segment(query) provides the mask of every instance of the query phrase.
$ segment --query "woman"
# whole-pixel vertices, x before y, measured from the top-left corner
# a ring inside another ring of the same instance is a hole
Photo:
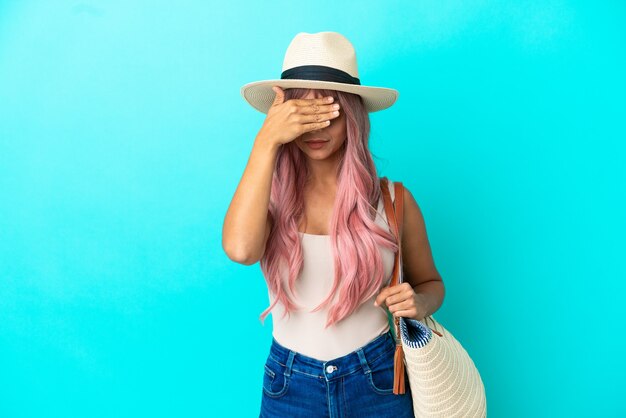
[[[368,147],[369,113],[392,106],[398,95],[397,90],[360,85],[354,49],[345,37],[335,32],[298,33],[286,51],[281,79],[250,83],[242,87],[242,95],[253,107],[268,114],[254,142],[250,157],[225,218],[223,230],[223,249],[232,260],[249,265],[259,261],[268,286],[270,305],[261,315],[261,321],[274,307],[272,342],[264,368],[260,417],[414,417],[409,385],[404,394],[393,394],[393,364],[396,343],[389,327],[388,314],[421,320],[439,309],[444,297],[443,282],[434,265],[422,214],[410,191],[404,187],[403,258],[404,282],[389,288],[397,243],[386,219],[379,179]],[[390,195],[394,198],[393,184],[389,182]]]

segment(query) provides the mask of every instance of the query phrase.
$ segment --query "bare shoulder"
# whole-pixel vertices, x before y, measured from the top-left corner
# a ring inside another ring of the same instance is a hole
[[[419,224],[423,224],[424,220],[422,212],[420,207],[409,188],[403,183],[403,219],[404,223],[403,228],[403,232],[407,230],[407,222],[409,225],[409,230]]]
[[[400,181],[392,181],[391,179],[387,179],[387,185],[391,199],[395,202],[395,195],[396,183],[401,183],[403,187],[403,229],[402,233],[403,237],[407,234],[404,232],[413,230],[414,231],[416,227],[419,228],[419,225],[424,223],[422,212],[416,200],[411,192],[404,182]]]

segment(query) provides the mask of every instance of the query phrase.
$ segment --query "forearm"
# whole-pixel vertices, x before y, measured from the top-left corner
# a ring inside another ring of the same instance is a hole
[[[425,282],[413,288],[416,294],[417,302],[421,304],[425,307],[426,313],[424,317],[430,316],[439,309],[443,302],[445,295],[445,287],[442,280],[434,280]]]

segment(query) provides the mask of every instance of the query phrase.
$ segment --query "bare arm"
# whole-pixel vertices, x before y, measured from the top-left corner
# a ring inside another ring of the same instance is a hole
[[[268,235],[271,229],[271,221],[269,213],[269,206],[272,178],[277,154],[280,144],[273,143],[257,136],[245,169],[226,214],[223,226],[222,239],[222,247],[230,259],[236,262],[248,265],[256,263],[263,255]]]
[[[428,238],[424,218],[420,208],[409,189],[405,185],[403,199],[405,203],[403,212],[402,255],[404,274],[404,281],[409,283],[413,288],[417,297],[421,299],[421,303],[427,307],[426,316],[430,315],[439,309],[445,296],[445,288],[442,278],[435,265]]]
[[[244,172],[225,216],[222,234],[222,247],[231,260],[248,265],[256,263],[263,255],[268,237],[272,226],[269,211],[272,178],[279,148],[284,144],[292,141],[302,133],[327,127],[332,119],[339,116],[332,113],[331,98],[303,99],[293,99],[285,101],[284,91],[280,87],[274,86],[276,94],[273,104],[268,111],[266,119],[256,138]]]
[[[403,282],[395,286],[388,286],[381,290],[375,301],[376,306],[386,305],[391,313],[395,316],[401,316],[421,320],[437,311],[442,304],[445,296],[445,287],[442,279],[435,265],[427,235],[425,223],[421,210],[408,188],[405,185],[403,197],[404,205],[403,216],[402,249]]]

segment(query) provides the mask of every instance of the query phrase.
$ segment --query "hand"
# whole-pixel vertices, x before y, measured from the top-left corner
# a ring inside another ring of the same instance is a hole
[[[394,286],[387,286],[381,289],[375,300],[375,306],[387,307],[394,317],[405,317],[419,320],[423,320],[427,315],[427,304],[424,295],[420,293],[416,293],[411,285],[406,281]]]
[[[330,125],[330,120],[340,116],[331,114],[337,109],[333,108],[334,102],[325,100],[328,98],[308,99],[296,99],[284,100],[284,91],[278,86],[271,87],[276,93],[275,99],[269,109],[265,120],[257,136],[261,137],[280,145],[290,142],[304,133],[315,130],[322,129]]]

